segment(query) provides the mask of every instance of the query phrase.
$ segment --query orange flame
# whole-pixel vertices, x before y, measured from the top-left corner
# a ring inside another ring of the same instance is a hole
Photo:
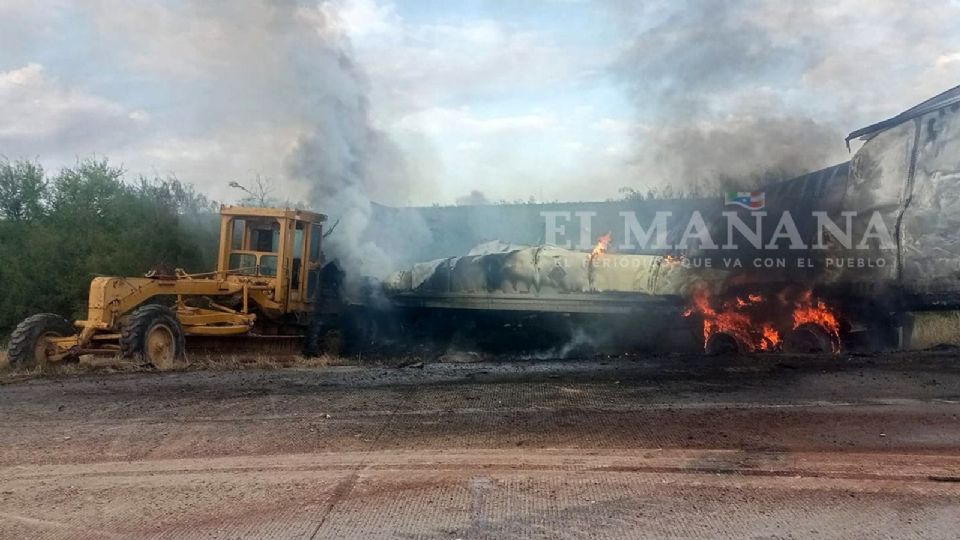
[[[613,238],[611,231],[599,238],[597,243],[591,252],[588,258],[592,261],[606,253],[608,249],[609,245]]]
[[[684,311],[684,316],[700,315],[703,320],[703,337],[705,345],[713,334],[722,332],[734,337],[743,347],[755,351],[776,351],[782,346],[782,334],[771,321],[763,319],[788,309],[791,317],[793,330],[804,324],[812,323],[821,327],[835,339],[839,341],[840,327],[838,315],[823,301],[813,297],[812,291],[806,291],[795,302],[788,302],[786,292],[771,298],[758,294],[749,294],[744,297],[735,297],[719,302],[719,307],[714,307],[718,302],[710,297],[709,290],[699,289],[694,292],[690,306]]]
[[[761,333],[757,332],[758,325],[754,324],[749,314],[741,310],[763,299],[757,295],[749,295],[747,300],[737,297],[723,304],[719,309],[715,309],[711,304],[709,293],[706,289],[699,289],[695,292],[692,300],[693,304],[684,312],[684,316],[699,314],[703,319],[703,337],[705,345],[712,334],[725,333],[734,337],[739,343],[754,350],[772,350],[780,344],[779,334],[769,325],[763,326]]]
[[[762,330],[762,340],[760,344],[760,350],[767,351],[776,350],[780,345],[782,341],[779,332],[768,323],[764,323]]]
[[[820,326],[835,338],[839,338],[840,328],[839,322],[836,315],[832,312],[822,300],[813,300],[811,291],[806,291],[797,303],[793,313],[793,317],[794,329],[804,324],[812,323]]]

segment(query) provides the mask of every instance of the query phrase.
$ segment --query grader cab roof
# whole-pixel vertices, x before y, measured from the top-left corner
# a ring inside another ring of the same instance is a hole
[[[320,223],[328,220],[326,215],[303,210],[286,208],[281,209],[277,208],[251,207],[222,205],[220,211],[220,215],[243,217],[266,217],[296,219],[316,223]]]

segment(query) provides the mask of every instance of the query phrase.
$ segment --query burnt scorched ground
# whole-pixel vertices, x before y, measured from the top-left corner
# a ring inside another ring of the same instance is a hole
[[[0,386],[0,470],[0,538],[500,538],[504,537],[793,538],[954,538],[960,505],[960,357],[952,353],[866,357],[814,358],[774,356],[736,359],[681,357],[427,364],[421,368],[370,367],[86,375],[34,380]]]

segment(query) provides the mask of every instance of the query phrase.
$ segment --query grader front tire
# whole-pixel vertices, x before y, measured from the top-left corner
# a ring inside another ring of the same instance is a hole
[[[185,356],[185,335],[174,311],[166,306],[151,304],[140,307],[132,313],[122,329],[120,343],[123,356],[138,358],[161,370],[169,369]]]
[[[66,337],[75,335],[77,331],[74,325],[66,319],[58,315],[49,313],[33,315],[21,322],[12,333],[9,346],[8,357],[12,367],[38,367],[45,368],[48,364],[48,358],[51,353],[50,347],[46,340],[53,337]]]

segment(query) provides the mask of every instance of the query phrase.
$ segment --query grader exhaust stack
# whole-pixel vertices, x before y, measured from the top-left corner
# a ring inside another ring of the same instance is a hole
[[[23,321],[11,335],[9,357],[14,365],[46,364],[89,353],[134,355],[156,365],[167,364],[184,355],[186,338],[193,336],[284,335],[301,334],[314,311],[320,287],[318,271],[323,262],[321,244],[324,215],[300,210],[225,206],[221,208],[220,245],[216,271],[204,274],[190,274],[178,269],[171,276],[153,271],[145,277],[96,277],[90,287],[87,317],[72,324],[56,314],[38,314]]]

